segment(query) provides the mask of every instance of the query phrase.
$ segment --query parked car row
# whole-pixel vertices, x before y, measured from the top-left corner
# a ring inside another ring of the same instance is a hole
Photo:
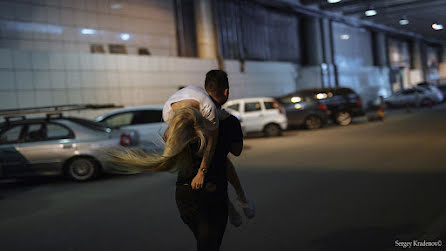
[[[352,122],[352,118],[364,115],[361,98],[352,89],[343,87],[337,88],[322,88],[301,90],[278,98],[279,102],[286,107],[289,124],[295,126],[300,126],[304,125],[307,129],[318,129],[330,119],[336,123],[343,126],[348,125]]]
[[[97,176],[103,172],[114,172],[113,165],[107,161],[105,151],[117,147],[124,147],[156,151],[162,149],[163,143],[161,138],[168,125],[162,121],[162,106],[140,106],[114,110],[98,117],[94,121],[71,117],[65,117],[59,112],[61,107],[54,107],[55,111],[39,118],[26,118],[21,110],[14,116],[8,115],[5,122],[0,123],[0,177],[12,177],[20,175],[39,174],[64,174],[78,181],[88,180]],[[349,125],[355,117],[364,115],[361,98],[351,88],[329,88],[306,89],[278,97],[261,97],[230,100],[222,107],[234,115],[240,120],[244,133],[261,132],[268,137],[281,135],[284,130],[291,127],[304,127],[308,129],[318,129],[331,120],[336,123],[343,126]],[[421,84],[416,87],[400,91],[385,99],[387,106],[395,106],[414,105],[418,106],[435,104],[444,101],[444,96],[437,87],[427,84]],[[39,108],[32,108],[32,113]]]

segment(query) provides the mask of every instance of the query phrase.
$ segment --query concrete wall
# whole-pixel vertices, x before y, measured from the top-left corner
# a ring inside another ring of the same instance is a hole
[[[203,86],[206,71],[217,68],[217,60],[170,57],[147,57],[124,55],[106,55],[13,50],[9,49],[0,49],[0,109],[7,109],[68,104],[91,103],[114,103],[119,105],[130,106],[153,104],[163,104],[167,98],[181,86],[190,85]],[[272,62],[245,62],[245,72],[240,72],[240,63],[236,61],[225,61],[225,68],[228,72],[231,87],[230,92],[230,98],[236,98],[258,96],[276,96],[295,91],[296,66],[290,63]],[[100,111],[95,113],[81,113],[80,115],[90,117],[100,114]]]
[[[382,96],[386,97],[391,94],[391,90],[389,82],[389,69],[386,67],[380,67],[369,66],[365,67],[358,67],[354,68],[346,67],[342,67],[338,68],[338,78],[339,86],[351,88],[361,96],[364,105],[382,95]],[[318,88],[322,87],[322,81],[321,66],[308,66],[299,68],[296,89],[314,88]],[[325,87],[334,87],[334,85],[328,85]]]
[[[297,89],[318,88],[322,87],[322,74],[320,65],[315,65],[317,66],[307,66],[301,67],[299,68],[299,72],[297,80],[297,86],[296,84]]]
[[[375,99],[380,96],[388,97],[391,93],[391,89],[389,77],[389,69],[385,67],[378,67],[371,66],[367,67],[347,68],[338,68],[338,80],[340,86],[352,88],[356,92],[360,95],[363,102],[363,105],[367,105],[370,101],[376,100]]]
[[[31,50],[44,50],[72,52],[90,52],[90,44],[103,44],[106,49],[108,44],[124,44],[129,54],[137,54],[138,47],[147,47],[153,55],[168,56],[177,56],[176,30],[173,0],[122,0],[116,1],[98,0],[22,0],[6,1],[2,0],[0,4],[0,48],[5,48]],[[125,41],[120,38],[122,33],[130,34],[129,39]],[[91,29],[86,32],[95,34],[83,34],[82,29]]]
[[[418,69],[411,69],[409,72],[409,85],[411,86],[415,86],[419,83],[424,81],[423,72],[422,70]]]

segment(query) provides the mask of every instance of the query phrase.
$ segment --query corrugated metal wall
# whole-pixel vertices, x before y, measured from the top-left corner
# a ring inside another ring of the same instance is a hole
[[[294,14],[288,13],[266,8],[260,5],[248,1],[238,0],[216,0],[216,16],[219,41],[221,52],[224,58],[231,59],[257,60],[280,61],[290,61],[300,63],[300,57],[298,17]]]

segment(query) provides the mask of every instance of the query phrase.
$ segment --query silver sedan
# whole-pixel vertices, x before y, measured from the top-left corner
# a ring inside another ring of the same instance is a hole
[[[433,105],[434,101],[433,94],[429,91],[423,88],[415,88],[405,89],[397,92],[387,98],[385,98],[385,102],[388,107],[399,107],[409,105],[416,106],[416,107]]]
[[[98,123],[83,119],[60,117],[56,118],[24,119],[0,123],[0,177],[12,177],[34,175],[66,175],[77,181],[84,181],[95,177],[104,172],[113,172],[113,164],[107,161],[107,155],[104,150],[119,147],[137,148],[139,139],[138,133],[134,131],[114,130],[110,129]]]

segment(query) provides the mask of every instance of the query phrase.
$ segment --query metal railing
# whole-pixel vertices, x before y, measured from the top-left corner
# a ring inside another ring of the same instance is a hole
[[[60,114],[61,117],[63,112],[72,111],[89,110],[102,109],[117,108],[121,108],[124,106],[119,106],[112,104],[75,104],[71,105],[66,105],[52,106],[38,107],[26,108],[14,109],[10,109],[0,110],[0,117],[3,117],[7,122],[11,118],[20,117],[25,119],[25,115],[40,114],[47,114],[47,116],[54,114]]]

